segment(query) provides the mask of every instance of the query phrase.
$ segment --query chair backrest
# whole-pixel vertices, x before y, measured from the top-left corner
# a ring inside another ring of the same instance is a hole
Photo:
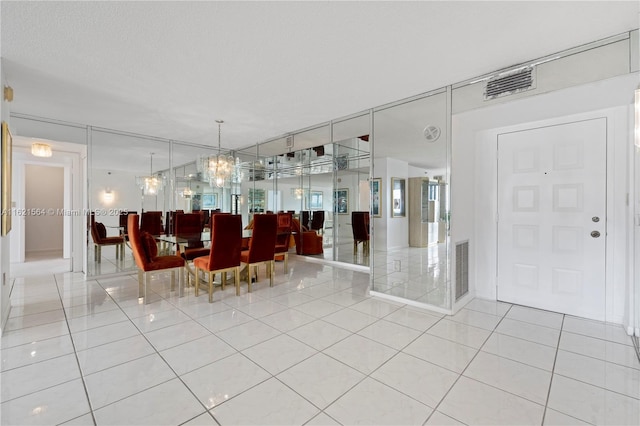
[[[277,216],[274,214],[258,214],[253,217],[254,223],[249,248],[248,263],[255,263],[269,260],[273,260],[274,256],[277,231]]]
[[[309,228],[310,224],[310,212],[308,211],[301,211],[300,216],[300,221],[301,225],[305,228]]]
[[[325,214],[324,210],[313,211],[313,215],[311,224],[310,229],[315,230],[320,230],[324,227]]]
[[[240,260],[242,236],[242,219],[241,215],[221,214],[212,215],[211,247],[209,257],[209,269],[214,270],[227,268],[240,265]]]
[[[353,211],[351,220],[352,224],[353,238],[357,241],[364,241],[369,240],[369,212],[359,211]]]
[[[106,227],[101,223],[94,220],[91,223],[91,231],[93,242],[99,244],[101,243],[103,238],[106,238],[107,234]]]
[[[292,213],[281,212],[277,214],[277,235],[276,244],[279,246],[283,246],[288,249],[290,242],[290,238],[292,230],[293,221]]]
[[[201,221],[202,215],[199,213],[177,213],[175,216],[174,232],[176,236],[189,239],[188,248],[200,248],[205,246],[201,240],[201,231],[202,233]]]
[[[146,254],[144,249],[143,244],[141,237],[141,233],[138,224],[139,216],[136,214],[129,214],[128,217],[128,222],[129,240],[134,257],[135,263],[141,270],[145,270],[145,268],[148,262],[148,258]]]
[[[159,235],[163,233],[162,220],[162,211],[149,211],[147,212],[142,212],[140,227],[140,232],[147,232],[152,235]]]
[[[135,214],[138,212],[136,211],[129,211],[127,212],[121,212],[119,216],[119,226],[123,228],[123,234],[127,235],[128,231],[128,216],[131,214]]]

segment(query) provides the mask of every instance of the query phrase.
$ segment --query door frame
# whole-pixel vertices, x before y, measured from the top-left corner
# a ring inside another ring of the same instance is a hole
[[[630,120],[629,106],[624,105],[577,114],[573,114],[537,121],[527,122],[475,132],[475,174],[476,178],[474,203],[476,212],[486,212],[474,216],[474,238],[476,245],[474,252],[472,294],[477,297],[493,300],[497,300],[497,167],[497,152],[498,134],[597,118],[607,118],[607,191],[608,195],[606,204],[607,220],[606,228],[607,236],[605,268],[605,321],[623,324],[628,317],[628,275],[629,265],[628,238],[630,207],[627,202],[627,196],[630,190],[629,177],[627,164],[632,147],[629,143],[629,136],[633,130],[633,124]]]
[[[64,168],[64,209],[74,214],[65,215],[63,222],[63,258],[69,259],[69,270],[73,272],[86,272],[87,245],[85,241],[86,231],[85,209],[86,192],[84,176],[86,172],[86,146],[72,143],[56,142],[51,142],[54,155],[50,158],[35,158],[30,152],[31,138],[14,137],[13,200],[16,208],[25,208],[25,179],[26,165],[31,164]],[[25,252],[25,235],[23,221],[16,220],[13,225],[14,231],[10,242],[12,255],[11,262],[24,262]]]
[[[503,159],[508,163],[509,159],[504,157],[507,155],[500,151],[500,138],[504,136],[511,136],[528,132],[549,131],[559,127],[585,124],[598,126],[601,131],[604,124],[604,152],[608,153],[609,138],[606,131],[608,122],[606,117],[595,117],[597,118],[566,121],[549,126],[541,126],[529,127],[521,131],[513,132],[501,132],[496,135],[496,146],[497,152],[496,173],[498,177],[501,165],[501,159]],[[496,234],[496,300],[511,303],[518,303],[529,306],[523,298],[520,302],[511,302],[500,299],[500,283],[508,283],[509,279],[500,279],[499,275],[501,258],[500,257],[501,250],[500,243],[500,230],[505,228],[500,226],[500,222],[504,220],[503,216],[509,214],[504,209],[510,209],[499,200],[510,197],[500,179],[496,179],[496,186],[497,191],[496,204],[496,211],[498,216]],[[600,194],[604,199],[604,205],[601,197],[597,203],[604,211],[601,220],[604,224],[604,231],[601,237],[603,245],[600,250],[604,250],[605,254],[605,258],[603,264],[598,269],[600,275],[606,280],[607,269],[606,256],[606,251],[608,239],[608,209],[609,189],[607,184],[609,175],[608,170],[608,160],[604,165],[604,170],[599,171],[604,173],[604,194]],[[590,147],[598,150],[602,150],[600,132],[597,139],[590,139],[591,144]],[[606,310],[605,301],[603,301],[598,315],[592,319],[604,320]],[[585,258],[586,262],[594,261],[594,263],[603,259],[591,257],[590,259]],[[597,282],[591,282],[595,285],[599,286],[602,284]],[[557,310],[556,312],[568,314],[567,312]],[[586,174],[588,171],[588,165],[584,169]],[[569,183],[573,181],[563,181],[560,183]],[[540,264],[544,266],[550,266],[545,263]],[[557,224],[557,222],[553,222],[550,226]],[[585,144],[585,153],[588,147]],[[542,214],[543,208],[541,208],[540,216]],[[589,215],[585,211],[583,215]],[[528,184],[522,181],[521,184]],[[501,203],[502,205],[502,211],[500,208]],[[556,311],[553,309],[549,308],[549,310]],[[504,250],[501,253],[506,254]],[[602,251],[598,252],[602,255]],[[506,290],[508,294],[510,290]],[[540,196],[542,199],[542,192]],[[606,286],[604,289],[606,293]]]

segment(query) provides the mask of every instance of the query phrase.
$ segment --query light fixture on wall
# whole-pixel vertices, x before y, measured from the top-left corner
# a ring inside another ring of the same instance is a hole
[[[233,156],[222,154],[221,147],[221,124],[225,122],[222,120],[215,120],[218,124],[218,154],[214,156],[201,156],[198,165],[199,171],[203,173],[203,177],[208,181],[211,187],[215,187],[222,188],[231,180],[235,165],[236,162]]]
[[[111,204],[114,200],[114,193],[111,189],[107,187],[104,192],[103,195],[103,202],[106,204]]]
[[[157,195],[159,190],[165,185],[165,180],[163,174],[153,175],[153,155],[156,154],[152,152],[150,155],[150,174],[147,176],[142,176],[136,177],[136,183],[140,188],[143,192],[143,195]]]
[[[51,157],[52,155],[52,150],[50,145],[45,143],[39,142],[33,142],[31,148],[31,154],[37,157]]]

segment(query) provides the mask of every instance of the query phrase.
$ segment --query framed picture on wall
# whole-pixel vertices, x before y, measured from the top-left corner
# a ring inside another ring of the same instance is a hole
[[[372,215],[375,217],[381,217],[381,204],[380,202],[381,198],[382,186],[381,178],[373,178],[371,181],[371,197]]]
[[[12,185],[11,181],[12,175],[12,137],[7,123],[2,121],[1,128],[1,160],[2,168],[1,185],[2,189],[1,206],[1,235],[6,236],[11,229],[11,207],[12,193],[11,195]]]
[[[406,211],[406,205],[405,190],[406,180],[403,178],[391,178],[391,207],[392,205],[391,213],[391,217],[405,217]]]
[[[218,208],[218,194],[214,193],[210,194],[202,194],[202,209],[207,210],[209,210]]]
[[[334,191],[334,213],[341,214],[348,214],[349,210],[348,201],[348,188],[344,188],[342,189],[338,189]]]

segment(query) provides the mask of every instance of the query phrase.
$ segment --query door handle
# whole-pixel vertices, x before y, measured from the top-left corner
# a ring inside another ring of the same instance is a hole
[[[600,237],[601,233],[597,231],[593,231],[590,233],[591,237],[596,238]]]

